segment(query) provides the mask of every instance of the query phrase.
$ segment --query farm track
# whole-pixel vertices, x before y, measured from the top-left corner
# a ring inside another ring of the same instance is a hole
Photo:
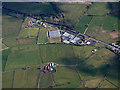
[[[37,88],[40,88],[40,81],[43,74],[43,72],[40,72],[38,81]]]
[[[84,34],[86,33],[89,27],[93,20],[95,16],[94,15],[89,23],[87,28],[85,29]]]
[[[88,6],[90,7],[85,10],[87,11],[83,11],[85,12],[80,16],[78,21],[75,26],[77,25],[82,17],[85,16],[85,15],[89,9],[92,5],[92,4]]]

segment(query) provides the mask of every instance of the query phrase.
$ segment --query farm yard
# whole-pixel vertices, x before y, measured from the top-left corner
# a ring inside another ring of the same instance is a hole
[[[55,3],[51,2],[45,3],[29,3],[17,2],[15,3],[3,3],[4,8],[3,11],[3,36],[1,45],[4,49],[2,51],[2,87],[5,88],[97,88],[95,89],[104,88],[111,88],[115,89],[119,87],[119,83],[118,76],[119,76],[118,67],[119,63],[118,54],[107,48],[108,44],[115,43],[118,41],[119,35],[118,37],[119,32],[118,23],[118,17],[111,14],[111,10],[109,6],[110,4],[106,2],[104,3]],[[64,25],[57,25],[54,21],[56,18],[62,21]],[[52,16],[52,20],[53,19],[51,23],[46,21],[45,18],[51,19]],[[64,43],[63,40],[68,40],[70,43]],[[105,42],[105,44],[97,43],[101,41]],[[69,30],[67,27],[73,28],[73,30]],[[88,37],[94,37],[92,39]],[[75,41],[77,43],[71,43]],[[43,7],[42,9],[39,7]],[[89,36],[87,37],[83,35]],[[63,19],[60,18],[63,17]]]

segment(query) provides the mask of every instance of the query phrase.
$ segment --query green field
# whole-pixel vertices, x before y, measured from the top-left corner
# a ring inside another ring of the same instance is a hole
[[[116,87],[107,81],[105,80],[103,84],[102,84],[100,88],[109,88],[107,87],[112,88],[116,88]]]
[[[22,30],[20,34],[20,38],[35,37],[37,37],[39,29],[40,28],[26,28]]]
[[[42,78],[41,76],[39,87],[42,88],[48,88],[50,86],[54,85],[52,77],[52,74],[50,73],[43,73]]]
[[[43,28],[45,27],[41,27],[41,28],[39,32],[38,40],[37,43],[49,43],[49,39],[47,35],[48,35],[48,33],[49,27]]]
[[[96,31],[95,28],[97,29],[97,27],[102,27],[103,30],[111,31],[114,30],[118,30],[118,18],[116,17],[111,16],[99,17],[96,16],[93,20],[89,27],[87,32],[90,33],[91,32],[95,32]]]
[[[91,51],[95,48],[91,46],[82,46],[84,47],[73,46],[74,54],[75,52],[75,57],[79,59],[80,62],[85,60],[89,58],[92,54],[92,52]]]
[[[2,76],[2,88],[12,88],[13,78],[13,72],[5,72],[7,73],[3,73]]]
[[[114,60],[115,54],[112,52],[106,49],[100,49],[96,54],[95,56],[90,58],[86,63],[88,65],[93,65],[95,69],[96,68],[100,68],[100,67],[105,65],[110,64],[110,60]]]
[[[8,48],[3,42],[2,44],[2,48],[3,50]]]
[[[14,83],[14,88],[36,88],[37,86],[37,81],[39,73],[39,69],[38,71],[37,68],[33,67],[35,68],[31,68],[27,70],[24,70],[26,71],[20,70],[15,72]]]
[[[6,63],[8,59],[8,55],[10,54],[11,50],[12,49],[6,49],[8,50],[3,50],[2,53],[2,68],[3,72],[6,65]]]
[[[115,41],[117,39],[112,39],[109,34],[113,31],[113,30],[118,31],[118,18],[116,17],[111,16],[107,16],[105,17],[95,17],[91,23],[86,33],[86,34],[99,40],[103,41],[107,43],[111,43]]]
[[[65,17],[66,23],[67,24],[69,24],[73,25],[79,21],[79,17],[82,16],[82,15],[86,9],[87,4],[83,4],[73,3],[75,4],[71,3],[67,4],[69,3],[58,3],[57,6],[63,13]]]
[[[44,62],[42,63],[50,62],[55,62],[61,64],[68,64],[72,65],[80,62],[84,60],[85,60],[92,55],[91,51],[92,51],[94,47],[88,46],[84,47],[80,47],[65,45],[25,45],[21,46],[14,47],[11,49],[11,53],[9,55],[7,59],[6,67],[5,70],[21,68],[25,67],[29,65],[41,64],[39,63]],[[80,52],[80,57],[79,55]],[[89,49],[89,53],[88,51]]]
[[[69,2],[69,3],[60,2],[56,3],[50,2],[10,2],[3,2],[2,4],[4,8],[2,11],[2,36],[3,34],[1,45],[4,50],[2,50],[2,73],[2,84],[3,88],[38,88],[38,84],[40,88],[46,88],[50,87],[57,88],[95,88],[99,86],[102,79],[104,81],[103,83],[100,88],[114,88],[119,87],[120,82],[118,79],[120,73],[118,72],[119,68],[119,56],[109,50],[105,48],[105,46],[98,43],[94,46],[78,46],[62,44],[49,44],[53,40],[49,38],[48,33],[49,30],[56,30],[61,26],[54,26],[43,28],[45,27],[40,26],[40,28],[25,28],[29,20],[24,22],[26,17],[37,18],[49,22],[54,23],[58,23],[63,24],[73,29],[78,32],[83,33],[87,27],[86,35],[109,44],[119,40],[117,35],[119,30],[118,25],[119,27],[118,18],[118,4],[110,2],[93,2],[89,8],[88,5],[90,4],[82,3],[73,3]],[[55,66],[56,72],[52,72],[44,73],[43,70],[44,66],[49,62],[53,62],[59,65]],[[91,51],[98,48],[98,50],[94,55]],[[104,80],[105,74],[108,73],[108,77]],[[96,15],[93,19],[92,15]],[[4,48],[9,47],[8,50]],[[91,24],[88,26],[89,22]],[[87,39],[89,38],[84,38]]]
[[[42,45],[38,46],[40,47],[40,54],[44,63],[49,62],[53,62],[67,64],[75,64],[77,60],[76,59],[74,60],[75,57],[74,54],[72,47],[73,46],[65,45]]]
[[[87,24],[89,24],[92,18],[91,16],[84,16],[84,18],[83,16],[75,27],[74,30],[80,32],[80,33],[84,33],[85,29],[87,28]]]
[[[65,84],[62,86],[57,86],[54,88],[68,88],[66,87],[72,88],[76,88],[80,86],[81,84],[81,82],[79,76],[76,71],[75,68],[65,67],[56,67],[56,73],[53,73],[54,81],[55,79],[55,84],[59,84],[57,85],[61,84]]]
[[[16,37],[17,36],[22,24],[22,19],[13,17],[11,16],[3,15],[2,18],[2,36],[5,37]],[[4,11],[3,10],[3,12],[4,12]],[[16,26],[17,26],[17,27],[16,28]]]
[[[118,87],[120,87],[119,84],[120,83],[119,78],[119,73],[120,75],[119,68],[119,64],[120,64],[118,60],[119,60],[119,57],[115,57],[111,67],[110,73],[107,79],[108,80],[114,85]]]
[[[102,50],[98,51],[96,55],[88,59],[89,60],[85,62],[80,64],[77,68],[78,71],[82,80],[87,80],[86,83],[86,87],[90,88],[94,87],[94,88],[98,86],[99,84],[103,79],[105,74],[108,72],[109,68],[107,65],[108,65],[112,62],[114,61],[112,60],[117,60],[113,57],[116,57],[115,54],[110,51],[105,49],[100,49]],[[118,72],[114,73],[114,75],[118,74],[116,73]]]
[[[14,38],[5,38],[4,40],[3,38],[3,43],[5,43],[8,47],[12,47],[17,45],[17,40]]]
[[[103,15],[110,12],[110,8],[108,7],[108,3],[106,2],[96,2],[94,3],[93,4],[88,10],[87,13],[89,15]]]
[[[21,68],[25,67],[29,65],[41,64],[41,58],[39,54],[39,47],[36,45],[31,45],[25,46],[27,45],[23,46],[20,46],[12,48],[10,55],[8,56],[8,60],[6,64],[5,70],[12,70]]]

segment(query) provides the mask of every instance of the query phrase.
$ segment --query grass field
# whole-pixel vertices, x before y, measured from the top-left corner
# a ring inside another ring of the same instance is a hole
[[[29,68],[31,69],[25,70],[26,71],[20,70],[15,72],[15,76],[14,79],[15,77],[14,84],[14,88],[38,88],[36,87],[37,85],[37,81],[39,73],[39,69],[38,71],[35,67],[33,68]]]
[[[89,27],[86,33],[88,35],[93,37],[97,39],[105,42],[108,43],[115,42],[113,41],[117,40],[117,38],[113,39],[110,35],[114,29],[115,30],[118,31],[118,18],[116,17],[111,16],[107,16],[105,17],[95,17]]]
[[[54,88],[66,88],[67,87],[72,88],[76,88],[80,86],[81,84],[81,82],[79,76],[74,68],[64,67],[56,67],[56,73],[53,73],[54,81],[55,79],[55,84],[59,84],[57,85],[61,84],[65,84],[62,86],[58,86]]]
[[[22,30],[20,34],[20,38],[35,37],[37,37],[39,29],[40,28],[26,28]]]
[[[20,46],[12,48],[10,55],[8,56],[8,60],[6,64],[5,70],[11,70],[12,68],[12,70],[21,68],[25,67],[29,65],[41,64],[41,58],[39,54],[39,47],[36,45],[26,45],[28,46],[24,45],[26,46]]]
[[[41,28],[39,32],[39,34],[38,41],[36,42],[41,43],[49,43],[49,39],[47,35],[48,33],[49,27],[46,28],[42,27]]]
[[[12,49],[6,49],[8,50],[3,50],[2,53],[2,68],[3,72],[6,65],[6,63],[8,59],[8,55],[10,54],[11,50]]]
[[[83,4],[73,3],[75,4],[71,3],[58,3],[57,6],[63,13],[65,17],[66,21],[66,24],[71,24],[72,25],[78,22],[79,17],[83,14],[86,9],[87,4]]]
[[[13,76],[13,72],[6,72],[8,73],[3,73],[2,76],[2,88],[12,88]]]
[[[102,49],[96,53],[96,55],[89,59],[86,63],[88,65],[93,65],[95,69],[96,68],[99,68],[104,65],[110,64],[111,60],[114,60],[115,54],[112,52],[106,49]]]
[[[108,3],[106,2],[97,2],[93,3],[93,4],[88,10],[87,14],[90,15],[103,15],[109,12],[110,12],[110,10],[108,6]]]
[[[3,38],[3,43],[4,43],[9,47],[17,46],[17,40],[14,38],[5,38],[4,40]]]
[[[108,80],[113,84],[119,87],[120,87],[119,84],[120,83],[119,78],[119,73],[120,75],[119,68],[119,64],[120,64],[118,60],[119,58],[120,57],[115,57],[114,60],[114,64],[113,62],[111,68],[110,73],[107,79]]]
[[[3,42],[2,44],[2,48],[3,50],[8,48]]]
[[[3,15],[2,18],[2,36],[5,37],[16,37],[19,31],[22,24],[22,19],[13,17],[11,16]],[[4,12],[4,11],[3,10],[3,12]],[[17,26],[17,27],[16,28],[16,26]]]
[[[99,84],[103,79],[105,74],[108,72],[109,68],[107,65],[109,64],[114,60],[117,60],[113,58],[115,57],[115,54],[110,51],[105,49],[101,49],[97,54],[89,59],[87,59],[89,60],[85,62],[80,64],[77,68],[78,71],[82,80],[87,80],[86,83],[86,87],[90,88],[94,87],[94,88],[98,86]]]
[[[85,29],[87,28],[87,24],[89,24],[92,18],[91,16],[84,16],[84,18],[83,16],[75,27],[74,30],[80,32],[80,33],[84,33]]]
[[[91,56],[92,54],[92,52],[91,51],[95,48],[92,46],[84,46],[80,47],[76,46],[73,46],[74,54],[75,52],[75,57],[79,59],[80,62],[85,60]]]
[[[78,48],[80,47],[75,47],[68,45],[55,45],[51,44],[53,45],[27,45],[19,46],[11,48],[11,52],[8,57],[7,60],[7,61],[6,65],[5,70],[17,69],[25,67],[29,65],[41,64],[39,63],[44,62],[42,63],[50,62],[55,62],[61,64],[70,64],[72,65],[78,63],[78,62],[86,59],[91,55],[91,50],[94,48],[92,47],[84,47]],[[79,58],[79,52],[84,54],[80,54],[80,61]],[[89,52],[86,51],[90,50]],[[82,50],[83,49],[85,50]]]
[[[73,52],[72,46],[66,45],[42,45],[38,46],[40,47],[40,56],[41,56],[44,63],[49,62],[53,62],[65,64],[74,64],[78,61],[77,60],[74,55],[74,50]]]
[[[112,88],[116,88],[116,87],[107,81],[105,80],[101,86],[100,88],[109,88],[107,87]]]
[[[52,77],[52,74],[50,73],[44,73],[41,78],[40,80],[40,84],[39,87],[42,88],[48,88],[50,86],[54,85]]]

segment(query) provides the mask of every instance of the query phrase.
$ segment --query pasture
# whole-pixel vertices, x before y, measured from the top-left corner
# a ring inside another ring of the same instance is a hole
[[[66,87],[72,88],[76,88],[80,86],[81,84],[81,82],[78,74],[75,69],[75,68],[66,67],[62,67],[58,66],[57,68],[56,66],[56,71],[58,72],[54,73],[53,72],[54,81],[55,79],[55,84],[57,84],[58,86],[54,87],[57,88],[68,88]],[[64,84],[65,85],[63,85],[60,84]],[[60,87],[59,85],[60,85],[61,85]]]
[[[8,55],[11,53],[11,49],[6,49],[8,50],[3,50],[2,53],[2,71],[4,71],[6,64],[6,63],[8,59]]]
[[[111,84],[111,83],[106,80],[105,80],[101,86],[100,88],[109,88],[107,87],[111,88],[115,88],[117,87]]]
[[[86,12],[86,8],[88,4],[84,4],[72,3],[58,3],[57,6],[63,13],[65,17],[66,24],[74,25],[75,24],[79,21],[80,15],[81,17],[84,12],[85,10]]]
[[[106,2],[96,2],[94,3],[93,3],[91,7],[88,9],[87,14],[90,15],[103,15],[109,13],[111,11],[109,7],[108,8],[108,3]]]
[[[13,72],[5,72],[7,73],[3,73],[2,76],[2,88],[12,88],[13,82]]]
[[[48,33],[49,27],[43,28],[45,27],[41,27],[39,31],[39,34],[37,43],[49,43]]]
[[[39,29],[40,28],[25,28],[21,31],[20,35],[20,39],[21,38],[33,37],[37,37]]]
[[[78,59],[75,58],[73,48],[72,50],[72,46],[68,45],[58,45],[52,44],[50,45],[39,45],[40,53],[40,55],[43,61],[43,63],[50,62],[55,62],[61,64],[76,64]]]
[[[5,37],[16,37],[17,36],[22,24],[22,19],[13,17],[12,16],[4,15],[2,17],[2,36]],[[4,11],[3,10],[3,12],[4,12]],[[17,27],[16,28],[16,26],[17,26]]]
[[[40,88],[48,88],[50,86],[54,85],[52,75],[52,73],[43,73],[43,75],[41,77],[39,85]]]
[[[5,70],[13,70],[22,68],[30,65],[41,64],[41,58],[39,53],[39,49],[38,45],[26,45],[28,46],[24,45],[23,46],[13,47],[11,50],[11,52],[8,57],[8,61],[7,59]]]
[[[74,30],[80,32],[80,33],[84,33],[85,29],[87,28],[87,24],[89,24],[92,18],[92,16],[83,16],[75,27]]]
[[[37,82],[38,76],[40,71],[36,69],[38,68],[34,67],[26,70],[20,70],[15,72],[14,83],[14,88],[37,88]]]
[[[118,30],[118,18],[116,17],[111,16],[101,17],[96,17],[98,16],[94,17],[93,21],[91,22],[90,26],[89,26],[87,31],[86,34],[95,38],[99,40],[103,41],[107,43],[111,43],[115,41],[116,40],[118,39],[116,38],[112,39],[110,35],[111,35],[111,31],[112,33],[114,29],[115,31],[113,32],[117,32]]]
[[[3,38],[3,43],[5,43],[8,47],[12,47],[17,46],[17,40],[14,38],[5,38],[4,40]]]
[[[77,63],[81,63],[80,62],[85,60],[89,58],[92,54],[92,52],[91,51],[95,48],[92,46],[80,46],[82,47],[77,46],[73,46],[73,50],[75,55],[75,57],[79,59],[79,62]]]

